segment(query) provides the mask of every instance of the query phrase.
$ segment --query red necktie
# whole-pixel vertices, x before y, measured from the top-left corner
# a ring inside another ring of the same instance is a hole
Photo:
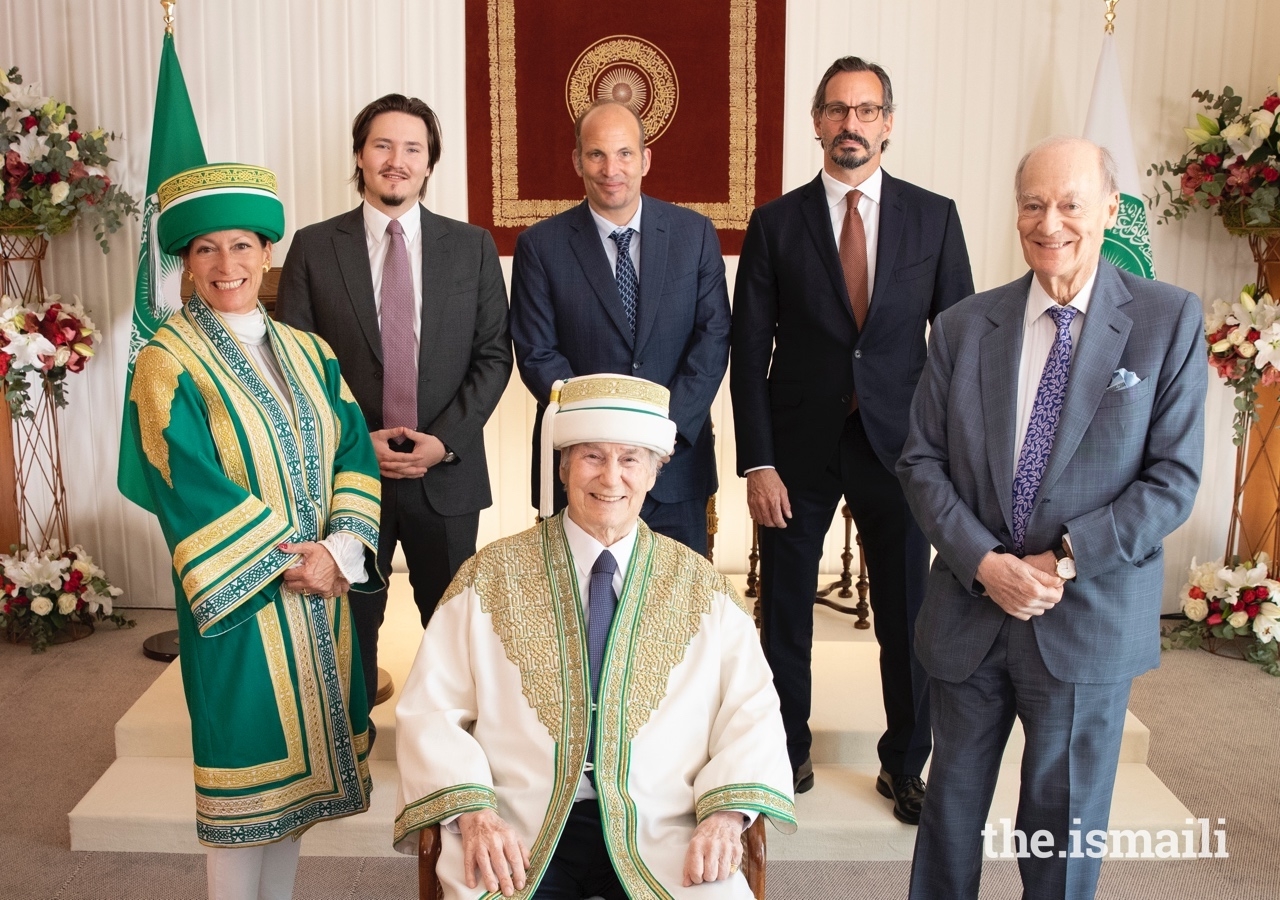
[[[409,256],[401,224],[398,220],[392,220],[387,227],[389,242],[382,275],[380,319],[384,374],[383,381],[383,428],[402,427],[418,430],[417,399],[417,342],[414,330],[414,290]]]
[[[847,208],[839,244],[839,256],[846,286],[855,322],[860,333],[865,322],[869,306],[867,278],[868,268],[866,240],[863,221],[857,207],[861,192],[855,189],[848,192],[846,198]],[[858,399],[855,393],[851,395],[850,413],[858,408]]]

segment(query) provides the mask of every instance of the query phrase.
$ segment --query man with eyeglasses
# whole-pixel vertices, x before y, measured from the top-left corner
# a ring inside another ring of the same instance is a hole
[[[937,314],[973,292],[973,279],[955,202],[884,173],[880,162],[894,124],[891,80],[881,66],[848,56],[830,65],[817,87],[811,110],[815,134],[823,149],[823,169],[813,181],[754,211],[741,252],[734,299],[730,382],[736,431],[738,472],[747,478],[749,509],[760,527],[763,640],[780,698],[796,792],[808,791],[815,782],[810,749],[812,614],[823,542],[841,497],[847,501],[862,540],[868,571],[887,727],[877,747],[882,765],[876,785],[900,821],[917,825],[925,789],[920,773],[930,750],[926,681],[912,647],[914,620],[923,600],[930,550],[893,472],[906,437],[909,407],[926,356],[925,329]]]

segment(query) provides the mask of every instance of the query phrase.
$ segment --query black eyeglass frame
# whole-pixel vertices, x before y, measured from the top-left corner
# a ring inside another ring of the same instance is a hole
[[[838,102],[832,102],[822,106],[819,111],[824,118],[831,121],[844,121],[847,117],[850,110],[854,111],[858,120],[864,123],[870,123],[876,121],[885,109],[885,105],[867,104],[861,104],[853,106]],[[842,110],[839,115],[834,114],[837,110]]]

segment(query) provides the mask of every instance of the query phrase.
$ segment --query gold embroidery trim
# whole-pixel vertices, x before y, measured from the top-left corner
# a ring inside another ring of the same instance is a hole
[[[264,520],[247,531],[230,545],[180,574],[183,588],[193,606],[199,606],[207,594],[212,592],[220,585],[232,580],[244,570],[254,565],[282,539],[288,536],[291,527],[284,517],[271,511]],[[251,496],[246,502],[251,502],[261,511],[261,502]]]
[[[481,809],[497,809],[496,794],[492,788],[476,784],[465,784],[446,788],[406,805],[394,823],[393,843],[399,843],[406,835],[455,815]]]
[[[173,555],[174,570],[181,576],[192,561],[220,544],[228,538],[240,531],[262,514],[265,508],[256,497],[248,496],[239,505],[178,543]]]
[[[487,7],[489,60],[493,223],[495,227],[524,227],[578,205],[579,199],[522,199],[519,184],[516,61],[515,54],[516,0],[489,0]],[[678,204],[710,218],[718,229],[745,230],[755,206],[754,173],[756,162],[756,134],[757,112],[756,70],[757,9],[754,0],[729,0],[729,88],[726,105],[730,111],[727,160],[728,190],[727,201]]]
[[[665,410],[669,407],[670,393],[668,388],[655,383],[638,379],[615,379],[599,377],[574,378],[564,383],[560,391],[559,401],[562,407],[577,402],[596,400],[627,400],[645,403]]]
[[[274,173],[262,167],[242,164],[226,164],[215,166],[208,166],[182,172],[163,181],[157,189],[157,199],[162,210],[177,198],[202,190],[233,187],[255,187],[277,194],[277,180]]]
[[[173,488],[168,454],[169,446],[163,433],[170,423],[171,409],[182,367],[174,357],[156,345],[147,345],[138,354],[129,398],[137,405],[141,448],[149,463],[158,471],[169,488]]]
[[[211,789],[244,789],[284,779],[305,771],[302,736],[279,616],[274,606],[268,605],[257,614],[258,625],[287,750],[286,759],[244,768],[218,768],[195,766],[195,782],[198,788]]]
[[[790,823],[795,823],[794,803],[784,795],[766,785],[751,783],[741,783],[728,785],[708,791],[697,800],[694,816],[699,823],[714,812],[730,809],[738,810],[745,809],[754,810]]]

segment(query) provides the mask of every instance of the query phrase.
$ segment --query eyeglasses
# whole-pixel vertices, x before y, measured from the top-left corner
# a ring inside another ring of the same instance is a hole
[[[875,121],[884,109],[884,105],[861,104],[854,107],[838,102],[832,102],[821,107],[821,113],[827,119],[833,121],[845,121],[851,109],[855,112],[858,120],[865,123],[869,123]]]

